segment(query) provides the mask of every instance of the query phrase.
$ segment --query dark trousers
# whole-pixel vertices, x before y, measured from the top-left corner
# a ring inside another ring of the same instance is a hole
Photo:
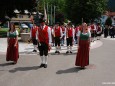
[[[73,37],[69,37],[68,39],[67,37],[67,46],[70,46],[68,45],[72,46],[72,43],[73,39],[72,41]]]
[[[38,43],[39,53],[40,51],[40,56],[44,56],[43,55],[47,56],[48,54],[48,44],[41,42],[40,41],[40,46]]]
[[[60,37],[56,37],[54,38],[55,40],[55,46],[58,46],[56,45],[60,46],[60,40],[61,42]]]
[[[36,38],[32,38],[33,45],[37,45],[37,41]]]

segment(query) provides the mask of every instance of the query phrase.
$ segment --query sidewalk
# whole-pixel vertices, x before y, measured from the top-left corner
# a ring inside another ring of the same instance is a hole
[[[22,42],[19,42],[19,53],[22,54],[38,54],[31,51],[33,51],[33,44],[32,43],[30,44]],[[0,46],[3,46],[1,47],[0,48],[0,53],[6,53],[7,47],[7,39],[5,38],[1,38],[0,41]],[[102,45],[102,42],[100,41],[94,41],[96,42],[92,42],[91,45],[91,49],[93,49]],[[61,52],[62,53],[66,53],[67,49],[66,45],[62,46],[61,47],[60,53]],[[72,52],[75,53],[77,52],[77,45],[75,44],[72,48]],[[55,47],[52,47],[52,48],[49,53],[54,53],[55,51]]]

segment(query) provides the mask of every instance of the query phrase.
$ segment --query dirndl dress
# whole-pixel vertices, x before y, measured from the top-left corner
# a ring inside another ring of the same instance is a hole
[[[76,57],[75,65],[78,66],[84,67],[85,66],[89,65],[89,49],[90,51],[89,45],[90,47],[89,42],[89,33],[85,34],[80,33],[80,34],[79,38],[80,36],[79,42],[79,46],[78,51]]]
[[[17,36],[16,31],[12,33],[9,32],[9,36],[8,34],[9,38],[7,50],[6,57],[6,61],[15,61],[13,62],[17,63],[19,57],[19,53],[18,48],[19,47],[17,42],[16,46],[14,46],[16,41],[17,41],[16,36]]]

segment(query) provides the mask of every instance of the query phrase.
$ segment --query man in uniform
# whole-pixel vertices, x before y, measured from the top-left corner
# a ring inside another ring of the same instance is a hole
[[[65,33],[66,31],[66,36],[67,46],[67,50],[66,54],[71,53],[72,53],[72,48],[75,38],[75,30],[72,26],[70,22],[67,27]]]
[[[37,41],[36,36],[36,32],[38,28],[34,23],[34,20],[33,23],[33,27],[31,28],[30,35],[30,39],[32,40],[34,48],[33,52],[37,52]]]
[[[50,51],[52,39],[51,34],[51,28],[46,25],[45,26],[45,21],[43,20],[40,21],[40,26],[37,31],[37,36],[39,43],[38,42],[39,50],[41,52],[39,52],[41,59],[41,63],[40,67],[48,68],[47,67],[48,53],[49,49]]]
[[[97,31],[96,32],[97,36],[97,40],[100,40],[101,35],[102,31],[102,28],[99,22],[97,25]]]
[[[96,33],[96,26],[93,22],[91,25],[91,41],[94,42],[95,41]]]
[[[60,53],[59,50],[61,48],[60,45],[61,39],[63,35],[62,30],[61,26],[60,28],[58,21],[52,30],[53,35],[54,34],[55,45],[56,49],[55,53],[59,53],[58,54]]]

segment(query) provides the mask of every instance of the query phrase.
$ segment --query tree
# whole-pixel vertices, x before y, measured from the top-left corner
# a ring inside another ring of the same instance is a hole
[[[82,22],[82,18],[84,22],[90,22],[90,20],[94,20],[96,18],[100,17],[103,12],[105,11],[107,4],[107,0],[66,0],[65,9],[66,14],[67,18],[71,20],[72,22],[77,23],[81,23]]]
[[[14,12],[15,8],[16,9],[20,11],[20,13],[24,13],[24,10],[27,10],[31,12],[31,11],[35,9],[36,1],[34,0],[0,0],[0,22],[2,22],[2,24],[7,21],[10,20],[8,19],[14,16],[16,16]]]

